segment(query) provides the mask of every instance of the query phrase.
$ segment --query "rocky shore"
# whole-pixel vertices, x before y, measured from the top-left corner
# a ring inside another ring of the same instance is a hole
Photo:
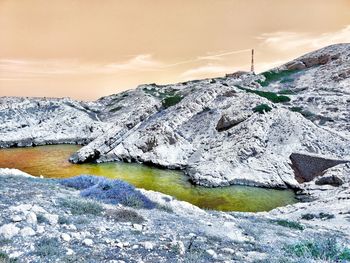
[[[338,191],[335,187],[327,198],[318,199],[325,191],[313,189],[313,197],[317,200],[310,203],[302,203],[262,213],[225,213],[200,209],[185,202],[180,202],[169,196],[155,192],[135,189],[155,204],[154,208],[148,209],[132,205],[112,204],[81,196],[82,191],[61,184],[56,180],[33,178],[18,170],[0,169],[0,262],[7,262],[226,262],[280,262],[285,259],[289,262],[346,262],[350,259],[350,240],[349,181]],[[349,173],[350,166],[343,164],[337,174]]]

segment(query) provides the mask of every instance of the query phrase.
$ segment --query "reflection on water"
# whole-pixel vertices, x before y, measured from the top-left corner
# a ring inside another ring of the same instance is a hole
[[[160,169],[138,164],[115,163],[91,164],[72,164],[68,162],[69,156],[80,148],[80,146],[72,145],[53,145],[28,148],[0,149],[0,168],[16,168],[36,176],[42,175],[48,178],[61,178],[70,177],[82,174],[90,174],[125,180],[139,188],[161,192],[176,197],[177,199],[187,201],[199,207],[224,211],[263,211],[270,210],[276,207],[290,204],[295,202],[294,193],[289,190],[276,190],[242,186],[235,186],[215,188],[209,188],[194,186],[188,181],[188,178],[179,171],[167,170]]]

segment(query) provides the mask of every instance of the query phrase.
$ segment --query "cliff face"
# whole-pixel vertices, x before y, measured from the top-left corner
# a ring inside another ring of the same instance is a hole
[[[4,110],[0,113],[0,120],[4,125],[0,126],[1,146],[12,146],[14,142],[25,141],[19,145],[41,144],[59,142],[91,142],[73,155],[70,160],[76,163],[91,161],[103,162],[108,161],[134,161],[153,164],[165,167],[183,169],[195,183],[207,186],[217,186],[237,184],[284,188],[289,186],[300,187],[294,176],[290,155],[294,153],[310,154],[324,158],[350,160],[350,82],[350,44],[341,44],[332,46],[310,53],[284,65],[258,75],[249,74],[229,75],[223,78],[208,79],[170,85],[141,85],[137,89],[115,95],[104,97],[93,103],[85,103],[66,100],[50,100],[44,103],[36,99],[18,99],[2,98],[1,104]],[[28,127],[17,126],[18,120],[23,120],[22,113],[31,120]],[[39,102],[40,105],[34,111],[28,106]],[[54,109],[50,110],[51,104],[56,105]]]

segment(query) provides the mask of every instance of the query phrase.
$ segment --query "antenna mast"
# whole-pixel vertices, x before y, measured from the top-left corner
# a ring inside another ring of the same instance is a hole
[[[254,69],[254,49],[252,49],[251,52],[251,72],[255,74]]]

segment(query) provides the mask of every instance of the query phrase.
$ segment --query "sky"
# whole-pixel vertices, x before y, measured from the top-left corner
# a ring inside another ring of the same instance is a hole
[[[0,96],[70,97],[81,100],[94,100],[102,96],[117,93],[147,83],[166,84],[201,78],[218,77],[239,70],[250,70],[250,49],[255,48],[255,68],[258,73],[284,63],[305,53],[332,44],[350,42],[350,0],[142,0],[0,0]]]

